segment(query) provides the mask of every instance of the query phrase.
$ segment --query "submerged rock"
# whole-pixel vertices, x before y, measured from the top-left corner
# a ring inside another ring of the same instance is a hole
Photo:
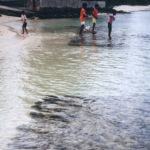
[[[18,132],[17,136],[13,140],[13,141],[9,146],[10,149],[18,149],[22,150],[26,149],[35,150],[72,150],[111,150],[124,150],[129,149],[138,150],[140,146],[145,146],[146,149],[150,145],[147,143],[144,145],[142,141],[138,141],[135,137],[136,133],[131,132],[128,128],[128,122],[122,122],[125,116],[120,120],[121,115],[120,110],[116,115],[116,112],[112,112],[111,107],[112,101],[108,99],[92,98],[91,99],[83,97],[77,96],[69,96],[67,95],[62,97],[51,96],[47,96],[41,101],[36,103],[32,108],[36,110],[30,113],[32,120],[28,125],[23,125],[18,128]],[[120,113],[120,117],[117,119],[116,116]],[[102,104],[98,102],[104,101]],[[137,124],[138,126],[141,124]],[[134,126],[133,129],[134,132]]]
[[[46,116],[41,113],[31,112],[30,115],[34,118],[38,118],[36,117],[40,118],[44,118]]]

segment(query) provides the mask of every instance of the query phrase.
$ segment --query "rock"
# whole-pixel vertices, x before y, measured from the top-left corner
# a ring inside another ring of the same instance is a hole
[[[43,103],[40,101],[35,103],[37,105],[41,105]]]
[[[31,107],[34,108],[38,110],[41,110],[42,109],[40,105],[35,105]]]
[[[44,118],[46,116],[41,113],[31,112],[30,115],[34,118]]]
[[[64,97],[73,98],[84,99],[84,97],[78,96],[76,96],[64,95]]]
[[[57,104],[59,100],[60,102],[60,100],[58,97],[54,96],[49,96],[45,98],[44,101],[52,104]]]
[[[41,113],[31,112],[30,115],[34,118],[38,118],[49,119],[53,119],[59,121],[65,122],[69,123],[69,121],[62,116],[58,115],[48,114],[44,115]]]
[[[69,121],[63,117],[58,115],[50,115],[52,116],[48,116],[52,119],[57,119],[55,120],[60,121],[64,122],[69,123]]]

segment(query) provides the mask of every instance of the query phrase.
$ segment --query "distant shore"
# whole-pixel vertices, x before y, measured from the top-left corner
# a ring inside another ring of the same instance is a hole
[[[117,11],[130,12],[140,11],[144,11],[147,10],[148,11],[149,10],[150,12],[150,6],[134,6],[126,5],[122,5],[120,6],[116,6],[113,8]]]

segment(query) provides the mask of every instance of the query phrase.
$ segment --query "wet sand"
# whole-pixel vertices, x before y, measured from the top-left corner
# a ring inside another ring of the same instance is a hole
[[[7,37],[14,36],[17,34],[11,31],[10,32],[10,28],[5,26],[4,24],[8,22],[19,21],[20,21],[20,18],[16,17],[12,17],[4,15],[3,14],[1,18],[0,16],[0,37]]]

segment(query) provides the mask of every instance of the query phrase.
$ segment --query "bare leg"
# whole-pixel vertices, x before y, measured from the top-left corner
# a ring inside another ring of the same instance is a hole
[[[79,34],[80,34],[81,37],[83,32],[84,26],[85,25],[81,25]]]
[[[94,33],[95,25],[95,23],[93,23],[93,28],[92,32]]]
[[[109,40],[111,40],[111,29],[109,29],[109,34],[108,32]]]
[[[26,33],[28,34],[28,30],[25,28]]]

